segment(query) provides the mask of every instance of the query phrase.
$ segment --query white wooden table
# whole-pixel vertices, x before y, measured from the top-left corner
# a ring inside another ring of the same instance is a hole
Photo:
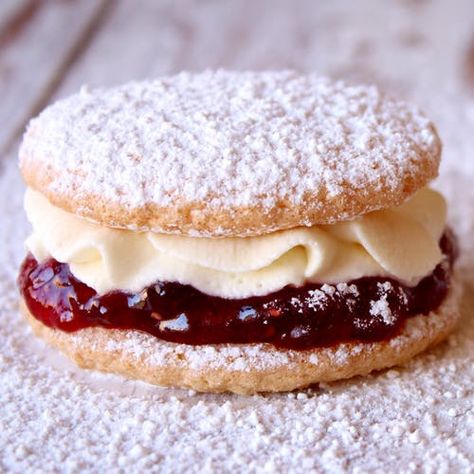
[[[1,0],[0,5],[0,242],[0,405],[0,472],[63,472],[229,471],[280,472],[337,471],[474,472],[474,368],[474,325],[472,321],[474,277],[474,29],[474,3],[470,0],[327,1],[299,0]],[[103,86],[175,72],[219,67],[238,69],[292,68],[304,71],[315,71],[353,81],[369,81],[423,106],[439,126],[445,145],[445,160],[438,186],[445,192],[451,206],[451,218],[459,234],[464,255],[461,262],[466,288],[464,319],[460,331],[445,345],[398,372],[324,387],[295,396],[262,396],[245,399],[234,396],[209,396],[162,390],[109,378],[106,393],[98,376],[76,370],[32,339],[16,308],[15,278],[27,229],[21,210],[22,185],[15,164],[19,139],[28,120],[50,102],[75,91],[82,85]],[[49,432],[33,432],[40,415],[36,406],[47,407]],[[75,449],[69,455],[57,447],[63,440],[68,422]],[[115,437],[130,422],[135,434]],[[32,363],[50,365],[52,369],[32,369]],[[47,379],[52,391],[39,390]],[[212,430],[204,426],[203,419],[215,424]],[[97,413],[92,411],[91,400],[96,400]],[[134,435],[138,441],[135,447],[129,444]],[[104,435],[95,439],[94,429]],[[83,416],[77,415],[83,403]]]

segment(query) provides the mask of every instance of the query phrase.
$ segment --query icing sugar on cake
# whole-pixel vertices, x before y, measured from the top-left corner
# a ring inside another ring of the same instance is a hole
[[[85,91],[55,104],[31,121],[20,151],[21,169],[27,183],[55,204],[59,199],[64,209],[105,225],[143,228],[133,217],[148,208],[167,223],[168,215],[156,206],[179,210],[165,229],[152,228],[158,232],[186,233],[203,229],[187,216],[201,212],[198,224],[211,214],[214,219],[209,236],[240,235],[249,229],[257,235],[283,228],[341,221],[375,209],[399,205],[437,173],[441,145],[433,125],[414,107],[384,96],[373,86],[350,86],[313,75],[303,75],[293,72],[206,72],[198,74],[187,73],[93,92]],[[331,372],[323,362],[313,371],[306,371],[307,353],[299,356],[284,353],[301,365],[301,371],[291,370],[296,382],[285,376],[291,364],[280,364],[281,372],[270,372],[261,386],[253,378],[261,366],[245,354],[237,356],[238,366],[256,367],[250,378],[215,370],[197,372],[187,354],[201,351],[187,347],[164,357],[160,347],[156,364],[151,363],[139,378],[159,384],[191,387],[197,390],[231,390],[237,392],[286,390],[312,383],[343,378],[400,363],[437,341],[452,325],[445,324],[445,332],[427,334],[426,343],[393,353],[385,343],[376,344],[364,364],[355,359]],[[37,333],[71,355],[83,367],[109,370],[133,377],[142,369],[141,364],[146,358],[142,351],[117,349],[100,356],[100,346],[110,347],[111,331],[101,331],[94,322],[67,328],[35,315],[25,289],[36,287],[28,278],[19,280],[28,309],[46,325],[31,320]],[[221,338],[218,324],[204,323],[216,333],[212,339],[198,338],[184,310],[181,316],[158,323],[161,331],[175,330],[188,338],[169,337],[173,342],[190,344],[268,341],[279,345],[268,334],[295,341],[309,336],[315,328],[325,345],[335,340],[323,337],[323,324],[295,317],[295,325],[276,330],[267,319],[259,323],[260,337],[243,338],[224,316],[218,315],[233,332],[232,337]],[[358,288],[353,285],[325,285],[300,301],[293,297],[289,303],[298,311],[302,304],[316,309],[331,304],[338,310],[327,314],[336,317],[347,300],[353,309]],[[370,297],[370,315],[388,325],[396,322],[383,289]],[[276,229],[258,227],[261,208],[298,217],[277,222]],[[355,333],[333,320],[326,325],[331,332],[367,340],[361,330],[371,328],[371,322],[361,321]],[[226,354],[227,347],[202,347],[203,352],[223,361],[229,371],[236,347],[229,358]],[[89,328],[84,339],[50,329],[72,330]],[[439,312],[433,307],[433,314],[455,321],[453,310],[447,316],[443,304]],[[148,330],[143,324],[112,325],[114,328]],[[323,221],[306,211],[306,207],[323,209]],[[153,328],[166,312],[160,305],[157,315],[151,313]],[[72,351],[68,339],[82,340],[82,348]],[[165,370],[177,363],[185,366],[178,375]],[[127,362],[128,354],[140,354],[136,364]],[[364,319],[356,310],[346,320]],[[259,360],[273,364],[274,360],[263,353]],[[98,311],[102,320],[107,309],[106,302]],[[281,347],[297,349],[297,343],[288,342]],[[253,219],[240,218],[242,207]],[[128,304],[113,307],[124,313]],[[61,285],[54,279],[53,295]],[[43,306],[54,306],[55,296]],[[207,302],[198,318],[206,315]],[[187,325],[171,327],[177,321]],[[231,227],[237,219],[240,228]],[[132,339],[123,333],[119,338]],[[197,355],[198,362],[207,357]]]
[[[220,369],[235,371],[271,370],[284,366],[295,369],[302,356],[301,352],[289,350],[276,350],[272,347],[264,344],[249,344],[243,345],[223,344],[215,346],[193,346],[169,343],[161,340],[159,345],[154,338],[147,334],[135,331],[127,331],[124,339],[116,334],[110,334],[106,346],[98,348],[112,353],[117,357],[122,353],[132,354],[133,358],[146,365],[153,367],[159,367],[166,364],[181,366],[185,365],[197,370]],[[441,319],[421,316],[407,322],[408,330],[389,341],[390,346],[401,349],[411,341],[420,340],[426,337],[426,333],[448,325],[453,317],[450,312],[454,303],[450,301],[446,310],[447,315]],[[327,359],[330,364],[338,365],[343,363],[363,352],[375,352],[375,345],[367,343],[349,343],[338,345],[334,347],[319,350],[319,354],[313,353],[308,359],[310,363],[315,364],[321,363],[321,359]],[[88,331],[75,332],[70,344],[77,350],[85,349],[91,344]],[[385,317],[386,313],[382,312],[380,316]]]
[[[402,196],[408,182],[431,179],[439,161],[440,142],[430,122],[413,106],[385,97],[374,86],[351,86],[314,75],[301,75],[294,72],[207,72],[198,74],[184,73],[147,82],[136,82],[108,90],[83,91],[49,107],[31,122],[20,151],[23,168],[28,168],[27,161],[47,170],[47,183],[42,191],[54,195],[67,195],[72,188],[79,208],[83,196],[95,195],[128,209],[139,208],[151,204],[164,207],[180,203],[204,203],[209,209],[253,207],[299,206],[311,195],[311,205],[323,207],[325,199],[344,197],[352,189],[365,189]],[[426,161],[432,162],[431,171],[425,172]]]

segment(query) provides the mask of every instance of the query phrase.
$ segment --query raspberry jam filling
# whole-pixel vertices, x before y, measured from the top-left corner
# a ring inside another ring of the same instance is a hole
[[[193,345],[227,343],[270,343],[277,347],[300,350],[333,345],[342,342],[388,340],[401,332],[407,318],[419,314],[426,314],[438,308],[446,296],[449,289],[452,265],[457,255],[456,242],[449,230],[439,242],[445,258],[430,275],[421,280],[416,287],[408,287],[393,279],[377,277],[367,277],[336,285],[310,284],[298,288],[289,286],[269,295],[235,300],[206,295],[188,285],[159,281],[138,293],[116,291],[100,295],[72,275],[68,265],[52,259],[39,263],[30,255],[24,260],[19,278],[20,289],[30,313],[47,326],[69,332],[89,327],[101,327],[113,329],[132,329],[144,331],[164,340]]]

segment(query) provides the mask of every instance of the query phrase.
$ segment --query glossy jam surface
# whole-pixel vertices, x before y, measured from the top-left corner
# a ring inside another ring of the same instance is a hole
[[[229,300],[204,294],[190,286],[177,283],[159,282],[135,294],[118,291],[100,295],[72,275],[67,264],[60,263],[52,259],[39,263],[30,255],[24,260],[19,278],[20,290],[32,315],[48,326],[70,332],[89,327],[98,327],[142,330],[164,340],[187,344],[248,343],[267,342],[279,347],[302,350],[315,347],[328,346],[347,341],[378,341],[392,338],[400,332],[407,318],[419,314],[427,314],[439,306],[448,292],[452,265],[457,253],[454,237],[448,231],[439,242],[446,259],[415,287],[408,287],[392,279],[369,277],[338,285],[310,284],[300,288],[288,287],[269,295],[238,300]]]

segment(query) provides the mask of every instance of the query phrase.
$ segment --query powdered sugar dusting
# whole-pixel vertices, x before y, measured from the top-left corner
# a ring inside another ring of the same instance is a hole
[[[314,75],[303,75],[292,72],[246,72],[209,71],[199,74],[185,73],[148,82],[135,82],[110,90],[87,90],[52,105],[31,123],[20,153],[22,158],[34,158],[36,164],[43,162],[52,170],[62,170],[59,176],[51,176],[50,191],[63,194],[73,186],[79,202],[82,194],[97,194],[126,208],[136,208],[151,204],[169,206],[179,202],[204,202],[212,208],[231,208],[261,206],[271,208],[284,200],[297,206],[308,193],[322,193],[332,197],[342,194],[347,187],[358,188],[369,185],[377,188],[383,182],[387,190],[400,188],[400,177],[416,176],[418,170],[417,155],[429,155],[437,161],[439,143],[430,123],[415,107],[383,96],[374,86],[350,86]]]
[[[360,295],[357,287],[355,284],[339,283],[336,285],[323,284],[320,289],[309,290],[303,300],[298,297],[292,297],[290,303],[298,312],[303,313],[304,308],[319,310],[323,310],[328,307],[330,303],[339,298],[345,299],[347,305],[350,306],[352,300],[355,304],[355,299]],[[270,302],[263,305],[265,309],[271,308],[272,303]]]
[[[371,315],[377,318],[381,318],[384,322],[384,323],[389,325],[394,323],[396,319],[392,313],[387,298],[390,291],[394,289],[391,283],[387,281],[387,282],[377,284],[378,289],[379,299],[374,301],[370,301],[370,309],[369,311]]]

